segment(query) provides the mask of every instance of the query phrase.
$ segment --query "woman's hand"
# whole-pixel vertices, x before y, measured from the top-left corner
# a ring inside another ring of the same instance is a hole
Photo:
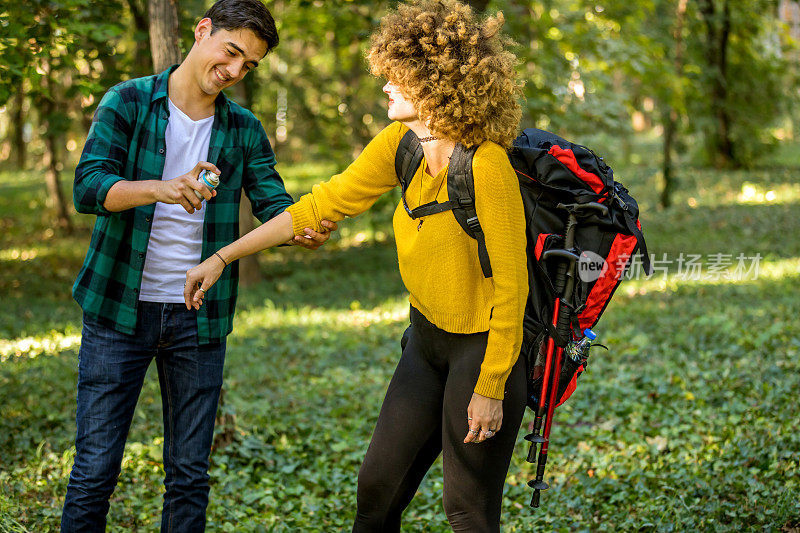
[[[308,228],[304,229],[305,235],[298,235],[293,237],[287,244],[295,244],[314,251],[324,244],[330,237],[333,231],[338,230],[338,224],[327,220],[322,220],[321,224],[324,230],[320,233]]]
[[[469,430],[465,438],[464,443],[479,443],[493,436],[501,428],[503,416],[502,404],[502,400],[494,399],[473,393],[472,397],[467,410]]]
[[[186,276],[186,283],[184,287],[184,298],[187,309],[193,308],[197,310],[202,305],[205,294],[219,278],[226,265],[227,264],[215,253],[199,265],[189,270]]]

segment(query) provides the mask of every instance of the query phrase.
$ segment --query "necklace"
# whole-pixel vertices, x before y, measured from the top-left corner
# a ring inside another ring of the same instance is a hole
[[[421,138],[419,140],[420,143],[424,143],[429,142],[435,140],[439,140],[439,138],[435,136],[429,136]]]

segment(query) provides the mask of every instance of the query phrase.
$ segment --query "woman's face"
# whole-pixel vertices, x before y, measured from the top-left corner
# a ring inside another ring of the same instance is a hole
[[[399,87],[391,82],[387,82],[382,89],[389,96],[388,110],[387,114],[389,119],[405,123],[413,121],[418,119],[417,111],[410,101],[404,96]]]

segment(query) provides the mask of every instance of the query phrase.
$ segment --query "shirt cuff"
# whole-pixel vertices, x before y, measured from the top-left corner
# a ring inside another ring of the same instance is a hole
[[[488,375],[482,371],[475,386],[474,392],[480,395],[491,398],[500,400],[504,399],[504,389],[507,375]]]
[[[320,233],[323,230],[315,209],[313,198],[309,194],[302,197],[298,202],[287,208],[292,217],[292,225],[294,235],[305,235],[304,228],[310,228]]]
[[[121,181],[126,179],[120,176],[113,175],[102,182],[97,188],[95,197],[97,205],[97,215],[112,215],[112,212],[108,211],[104,206],[107,195],[112,186]]]

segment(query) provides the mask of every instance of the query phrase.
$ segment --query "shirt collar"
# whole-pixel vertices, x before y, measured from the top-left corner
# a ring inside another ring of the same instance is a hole
[[[170,74],[180,65],[176,64],[171,66],[161,73],[156,76],[151,101],[152,102],[162,99],[166,99],[168,92],[168,81]],[[229,105],[229,100],[221,90],[215,100],[215,106],[216,110],[226,109]]]

